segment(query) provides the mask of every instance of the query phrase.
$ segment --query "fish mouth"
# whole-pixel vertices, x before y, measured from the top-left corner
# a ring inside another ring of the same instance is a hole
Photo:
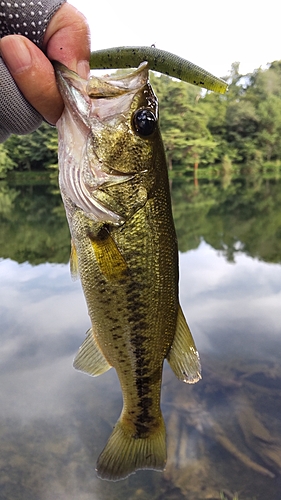
[[[55,70],[59,89],[66,106],[70,106],[85,118],[92,118],[96,117],[103,121],[113,117],[115,115],[125,114],[129,108],[134,95],[148,82],[148,63],[144,62],[134,71],[124,76],[108,75],[101,78],[96,76],[92,76],[87,80],[82,78],[76,73],[57,61],[53,62]]]
[[[65,105],[65,109],[57,124],[59,135],[59,179],[62,195],[84,211],[89,218],[103,222],[108,222],[118,225],[123,224],[125,220],[115,207],[114,211],[97,197],[97,190],[102,187],[123,183],[133,178],[134,173],[123,173],[107,167],[95,152],[95,148],[91,146],[96,134],[108,124],[112,127],[124,122],[129,111],[134,98],[148,82],[148,65],[145,61],[134,71],[124,76],[108,75],[104,77],[91,76],[88,80],[82,78],[76,73],[59,62],[53,62],[58,86]]]

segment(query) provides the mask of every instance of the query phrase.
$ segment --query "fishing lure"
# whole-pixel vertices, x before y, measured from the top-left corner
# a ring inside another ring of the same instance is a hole
[[[214,91],[223,94],[225,93],[228,87],[227,83],[223,80],[215,76],[196,65],[180,57],[166,51],[160,50],[153,46],[149,47],[118,47],[94,51],[91,53],[90,62],[91,69],[113,69],[129,67],[138,67],[141,62],[147,61],[150,69],[167,75],[206,89]]]

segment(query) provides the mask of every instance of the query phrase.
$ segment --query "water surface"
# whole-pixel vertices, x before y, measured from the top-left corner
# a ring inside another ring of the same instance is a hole
[[[95,463],[121,410],[122,397],[114,369],[95,379],[75,371],[72,367],[72,361],[90,325],[80,283],[71,281],[68,264],[69,236],[60,200],[49,187],[0,186],[0,332],[1,338],[0,361],[0,498],[28,500],[176,499],[200,500],[230,498],[238,491],[240,500],[279,500],[281,488],[281,373],[280,363],[281,341],[281,263],[280,183],[276,180],[259,180],[246,178],[229,182],[226,186],[220,181],[201,181],[195,186],[191,179],[173,183],[173,204],[180,249],[180,299],[202,358],[203,380],[194,386],[185,385],[176,379],[169,366],[165,365],[162,396],[162,406],[168,433],[168,459],[166,472],[142,471],[116,484],[96,478]]]

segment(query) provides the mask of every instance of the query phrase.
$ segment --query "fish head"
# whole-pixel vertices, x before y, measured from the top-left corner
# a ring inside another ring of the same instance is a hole
[[[122,76],[111,75],[102,77],[92,76],[87,80],[59,63],[54,62],[58,86],[65,104],[65,109],[57,125],[59,133],[59,147],[60,187],[65,202],[66,197],[74,205],[82,209],[87,216],[95,220],[121,225],[126,217],[124,207],[125,196],[121,202],[116,199],[116,185],[120,192],[128,185],[142,184],[142,189],[134,190],[127,198],[136,198],[133,206],[137,208],[139,204],[145,202],[153,167],[153,159],[155,147],[155,136],[159,135],[158,122],[158,101],[149,83],[148,63],[144,62],[134,71]],[[108,190],[112,187],[111,194]]]

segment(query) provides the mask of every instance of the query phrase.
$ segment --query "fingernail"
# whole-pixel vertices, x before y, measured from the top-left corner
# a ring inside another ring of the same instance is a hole
[[[20,73],[30,68],[32,63],[31,56],[29,50],[24,41],[24,37],[13,35],[15,36],[9,36],[2,38],[1,43],[1,51],[3,58],[11,73],[16,74]]]
[[[80,77],[85,78],[83,79],[88,79],[90,71],[90,66],[88,61],[86,60],[79,60],[77,64],[77,68],[76,70]]]

